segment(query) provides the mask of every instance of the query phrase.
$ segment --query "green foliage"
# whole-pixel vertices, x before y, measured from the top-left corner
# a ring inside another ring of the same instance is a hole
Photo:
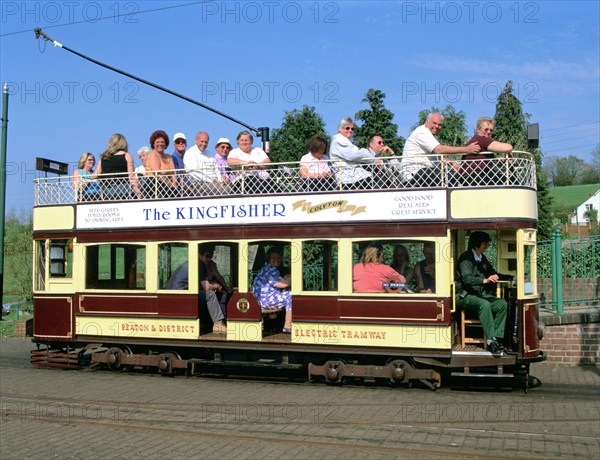
[[[356,121],[362,122],[362,125],[357,127],[354,141],[357,146],[362,147],[368,147],[368,140],[373,136],[377,135],[381,136],[385,143],[398,155],[402,152],[405,140],[402,136],[397,136],[398,128],[392,121],[394,114],[384,106],[384,100],[386,96],[382,91],[370,88],[361,102],[368,103],[370,108],[358,111],[355,115]]]
[[[299,161],[301,157],[308,152],[308,140],[314,135],[320,134],[329,140],[329,136],[325,132],[325,125],[321,116],[316,112],[315,107],[303,106],[301,110],[295,109],[291,111],[286,111],[280,128],[274,129],[271,138],[269,155],[272,162],[290,162]]]
[[[573,155],[566,157],[551,156],[546,159],[544,170],[554,186],[563,186],[574,185],[579,182],[581,175],[585,168],[585,161]]]
[[[496,105],[494,139],[498,141],[512,144],[514,150],[528,151],[527,125],[531,115],[523,112],[521,101],[512,93],[512,81],[508,81],[502,93],[498,96],[498,100]]]
[[[32,227],[31,218],[22,210],[19,214],[12,210],[6,218],[5,225],[4,255],[5,267],[10,269],[4,271],[4,293],[7,298],[18,300],[32,298]]]
[[[521,101],[513,94],[512,81],[508,80],[502,93],[498,96],[498,100],[496,105],[494,139],[498,141],[511,144],[514,150],[529,151],[527,132],[528,121],[531,115],[523,112]],[[543,154],[541,150],[537,149],[532,152],[536,163],[537,185],[538,223],[538,232],[540,240],[550,238],[553,228],[553,220],[551,211],[552,199],[548,192],[547,176],[542,169],[542,160]]]
[[[598,218],[598,210],[594,208],[587,210],[584,213],[584,217],[590,221],[591,222],[597,222]]]
[[[452,105],[447,105],[445,109],[441,110],[436,107],[432,107],[429,110],[425,109],[419,112],[419,122],[411,127],[411,131],[424,124],[426,120],[426,118],[430,113],[439,112],[444,118],[443,128],[437,136],[441,144],[445,145],[454,146],[466,145],[467,141],[472,136],[468,136],[466,122],[466,114],[462,111],[457,112]]]

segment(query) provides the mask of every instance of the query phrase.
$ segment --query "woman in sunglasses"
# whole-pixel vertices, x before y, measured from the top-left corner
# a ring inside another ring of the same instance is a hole
[[[374,163],[374,153],[368,151],[360,150],[351,140],[354,135],[356,127],[353,120],[347,116],[341,120],[338,126],[338,133],[333,136],[331,143],[330,152],[331,168],[334,173],[334,178],[338,185],[341,183],[344,189],[348,189],[353,190],[370,188],[372,181],[372,174],[361,165]]]

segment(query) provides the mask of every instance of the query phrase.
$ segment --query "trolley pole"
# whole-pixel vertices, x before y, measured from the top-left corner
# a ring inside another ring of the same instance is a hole
[[[4,272],[4,245],[5,223],[6,180],[6,154],[7,138],[8,116],[8,86],[6,82],[3,87],[2,102],[2,127],[0,145],[0,230],[0,304],[3,304]]]

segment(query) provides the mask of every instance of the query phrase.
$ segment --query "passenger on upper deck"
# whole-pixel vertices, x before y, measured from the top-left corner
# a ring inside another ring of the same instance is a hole
[[[338,132],[333,136],[330,148],[331,167],[334,173],[334,177],[337,183],[342,183],[344,188],[352,190],[370,188],[372,175],[362,165],[372,163],[376,153],[365,150],[360,150],[357,146],[352,143],[351,139],[354,135],[355,129],[355,123],[351,118],[347,117],[341,120],[338,126]]]
[[[304,179],[303,184],[303,188],[308,191],[330,190],[334,185],[331,179],[331,170],[328,163],[329,158],[325,153],[327,149],[327,139],[320,135],[314,135],[309,139],[308,144],[309,152],[300,158],[300,176]]]
[[[92,153],[86,152],[81,155],[78,164],[78,168],[74,171],[72,179],[73,183],[73,187],[77,192],[77,201],[96,201],[99,197],[100,189],[96,181],[92,180],[93,173],[92,169],[95,164],[95,158]]]
[[[438,155],[472,153],[476,153],[480,151],[480,146],[476,143],[472,143],[466,146],[453,147],[444,145],[439,142],[435,136],[439,133],[443,126],[443,117],[440,113],[434,112],[428,115],[425,124],[418,127],[413,131],[406,141],[404,148],[401,162],[404,182],[409,182],[414,186],[436,186],[440,185],[439,157],[423,156],[434,153]],[[456,170],[457,166],[444,158],[445,162],[452,165]]]
[[[135,173],[138,175],[145,175],[145,171],[146,171],[145,165],[147,160],[147,157],[150,151],[150,147],[144,146],[137,150],[137,152],[138,156],[141,162],[141,165],[135,168]]]
[[[245,192],[250,193],[254,193],[269,192],[269,175],[268,171],[262,171],[271,161],[267,154],[262,148],[252,147],[254,137],[247,131],[241,131],[236,138],[239,148],[235,148],[229,152],[227,162],[229,166],[235,169],[243,169],[244,172]]]
[[[374,135],[369,138],[368,148],[359,149],[361,153],[369,153],[364,157],[374,155],[377,168],[373,168],[372,171],[374,175],[374,181],[377,186],[384,188],[388,188],[393,186],[394,181],[393,179],[397,169],[399,168],[399,163],[397,159],[392,159],[385,163],[379,158],[387,156],[394,156],[395,152],[388,146],[385,143],[380,135]]]
[[[231,144],[228,138],[223,137],[218,139],[218,141],[215,147],[216,152],[215,157],[215,161],[221,175],[222,180],[225,184],[231,182],[235,180],[235,174],[227,171],[228,167],[227,160],[229,153],[232,148]]]
[[[273,247],[267,251],[267,262],[255,277],[253,284],[253,292],[259,303],[262,309],[266,308],[283,307],[286,312],[283,333],[291,333],[292,319],[292,297],[290,289],[291,281],[289,276],[282,277],[278,268],[282,262],[282,255],[279,249]]]
[[[150,146],[154,149],[148,154],[145,166],[146,170],[146,176],[154,177],[156,181],[145,181],[146,195],[150,196],[167,197],[177,196],[177,186],[178,186],[173,159],[171,155],[164,153],[169,144],[169,138],[165,131],[159,130],[153,132],[150,138]]]
[[[499,164],[487,160],[493,158],[493,154],[489,153],[476,153],[463,156],[460,171],[461,175],[476,175],[476,177],[463,177],[463,182],[474,185],[485,184],[499,184],[503,183],[500,179],[502,173],[499,169]],[[499,142],[492,139],[492,135],[495,127],[495,120],[488,117],[482,117],[477,122],[476,133],[469,141],[469,143],[477,142],[483,151],[493,152],[506,154],[511,157],[513,148],[511,144]]]
[[[187,145],[187,141],[186,137],[184,133],[178,132],[173,137],[173,142],[175,150],[172,155],[174,165],[176,170],[181,170],[185,169],[184,162],[184,157],[186,150]]]
[[[435,271],[435,265],[436,261],[435,252],[435,242],[425,242],[423,245],[423,254],[425,259],[417,263],[414,268],[414,275],[418,292],[423,293],[435,293],[436,288]]]
[[[474,231],[469,238],[467,251],[461,255],[457,263],[455,282],[458,307],[476,312],[481,322],[487,342],[488,349],[495,355],[502,351],[507,313],[507,301],[498,298],[489,291],[495,291],[495,286],[498,281],[513,279],[510,275],[499,275],[484,255],[490,244],[491,238],[489,234],[481,231]]]
[[[131,190],[139,198],[141,193],[138,187],[138,181],[133,169],[133,158],[128,151],[128,145],[126,139],[122,134],[116,133],[111,136],[106,149],[100,157],[100,161],[92,178],[99,177],[102,179],[101,187],[104,200],[113,200],[127,199],[131,197]],[[123,176],[128,175],[128,182]]]
[[[189,176],[194,179],[195,185],[201,192],[207,190],[214,190],[215,187],[220,188],[222,184],[222,179],[213,154],[208,152],[207,148],[209,143],[209,135],[205,132],[199,132],[196,137],[195,141],[195,145],[187,150],[184,157],[184,162],[186,170]]]
[[[390,266],[397,272],[404,276],[406,280],[406,284],[411,285],[413,281],[414,270],[410,264],[410,260],[408,251],[405,246],[401,245],[396,245],[394,249],[392,257],[392,262]]]
[[[389,292],[382,284],[391,282],[400,283],[406,283],[406,278],[391,267],[383,263],[384,255],[382,247],[376,243],[371,243],[364,249],[359,262],[353,268],[353,292]]]

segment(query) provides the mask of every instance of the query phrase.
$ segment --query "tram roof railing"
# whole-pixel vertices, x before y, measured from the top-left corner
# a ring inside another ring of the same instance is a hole
[[[330,172],[328,177],[304,178],[307,168],[312,164],[298,162],[280,163],[270,163],[260,170],[244,166],[236,170],[230,168],[226,172],[229,181],[223,182],[209,180],[222,175],[215,167],[193,170],[177,170],[169,174],[154,176],[141,176],[134,173],[104,175],[86,182],[74,180],[72,176],[64,176],[34,179],[34,206],[46,206],[98,201],[144,200],[255,195],[334,193],[349,190],[407,190],[424,188],[461,189],[506,188],[536,188],[536,165],[531,153],[514,151],[512,157],[502,156],[469,160],[454,156],[444,156],[430,155],[410,158],[394,157],[384,157],[366,160],[362,165],[350,164],[339,161],[326,161],[326,167],[307,169],[310,174]]]

